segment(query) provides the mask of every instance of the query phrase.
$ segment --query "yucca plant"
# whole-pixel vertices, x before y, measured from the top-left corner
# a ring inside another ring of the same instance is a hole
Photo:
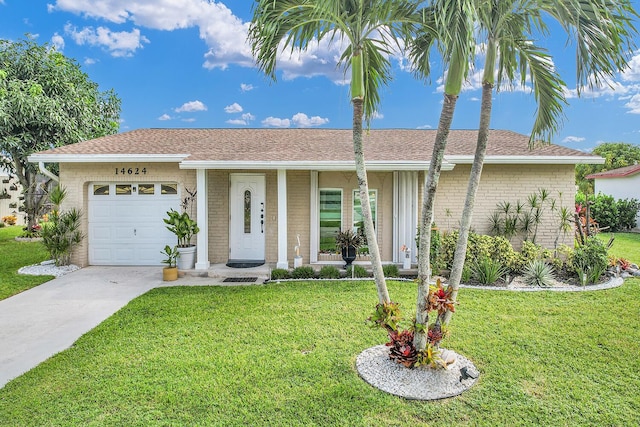
[[[507,270],[500,261],[486,257],[482,257],[474,262],[471,268],[473,277],[482,284],[487,285],[492,284],[507,274]]]
[[[525,267],[523,273],[523,281],[529,286],[547,287],[551,286],[555,277],[555,271],[553,267],[543,260],[538,260],[530,261]]]

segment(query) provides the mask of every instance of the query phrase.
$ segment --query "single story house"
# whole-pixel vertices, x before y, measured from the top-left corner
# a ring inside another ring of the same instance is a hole
[[[196,269],[207,269],[211,264],[232,261],[267,262],[282,269],[291,266],[296,252],[302,256],[304,264],[337,263],[341,258],[334,253],[333,237],[336,231],[359,227],[360,205],[350,129],[140,129],[35,153],[28,158],[33,162],[59,163],[60,182],[68,194],[64,208],[76,207],[82,210],[85,239],[71,259],[77,265],[155,265],[161,262],[164,244],[175,244],[175,237],[166,230],[162,220],[170,208],[178,210],[190,193],[196,192],[194,204],[186,203],[186,209],[198,222]],[[364,146],[376,231],[383,262],[402,262],[401,246],[408,245],[415,263],[415,241],[424,182],[436,133],[432,130],[382,129],[365,131]],[[473,229],[477,232],[488,232],[488,217],[500,202],[526,200],[528,195],[544,187],[568,206],[572,206],[575,192],[574,169],[577,163],[602,163],[602,158],[555,145],[528,150],[528,136],[505,130],[492,130],[473,219]],[[435,223],[444,230],[456,227],[461,214],[476,143],[477,130],[452,130],[447,145],[435,208]],[[538,232],[539,242],[551,246],[556,238],[556,227],[549,226]]]
[[[585,179],[594,179],[594,194],[602,193],[611,196],[616,200],[623,199],[636,199],[640,200],[640,165],[629,166],[602,172],[587,175]],[[640,227],[640,212],[637,213],[636,222]]]

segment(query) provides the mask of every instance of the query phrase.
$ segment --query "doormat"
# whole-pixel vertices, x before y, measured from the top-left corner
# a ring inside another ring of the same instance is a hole
[[[257,277],[231,277],[223,279],[223,282],[227,282],[246,283],[250,283],[255,282],[257,281]]]
[[[250,268],[257,267],[263,265],[264,265],[264,261],[260,262],[229,262],[225,265],[228,267],[235,268]]]

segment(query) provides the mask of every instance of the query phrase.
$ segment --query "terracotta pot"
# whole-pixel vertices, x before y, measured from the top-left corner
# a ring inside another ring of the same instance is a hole
[[[178,271],[177,267],[167,267],[163,268],[163,280],[166,281],[174,281],[178,279]]]

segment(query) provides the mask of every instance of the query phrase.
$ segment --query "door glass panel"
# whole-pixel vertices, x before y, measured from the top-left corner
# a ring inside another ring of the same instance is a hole
[[[155,188],[154,184],[139,184],[138,187],[138,194],[143,195],[153,195],[154,193]]]
[[[130,184],[117,184],[116,187],[116,195],[131,195],[132,193],[132,185]]]
[[[251,191],[247,190],[244,193],[244,234],[251,234],[251,201],[252,203],[251,196]]]
[[[365,243],[365,245],[360,248],[360,253],[368,253],[368,248],[366,245],[366,240],[364,226],[364,222],[362,214],[361,202],[359,194],[359,190],[354,190],[353,195],[353,231],[362,235]],[[370,190],[369,193],[371,214],[375,231],[377,227],[377,190]]]
[[[109,185],[107,184],[94,184],[93,187],[93,194],[96,195],[109,195]]]
[[[161,194],[164,195],[173,195],[177,194],[177,184],[168,183],[165,183],[161,184]]]
[[[341,218],[342,220],[342,190],[338,190],[320,189],[319,213],[320,229],[320,246],[319,250],[322,252],[335,252],[336,247],[335,242],[336,233],[342,229]]]

